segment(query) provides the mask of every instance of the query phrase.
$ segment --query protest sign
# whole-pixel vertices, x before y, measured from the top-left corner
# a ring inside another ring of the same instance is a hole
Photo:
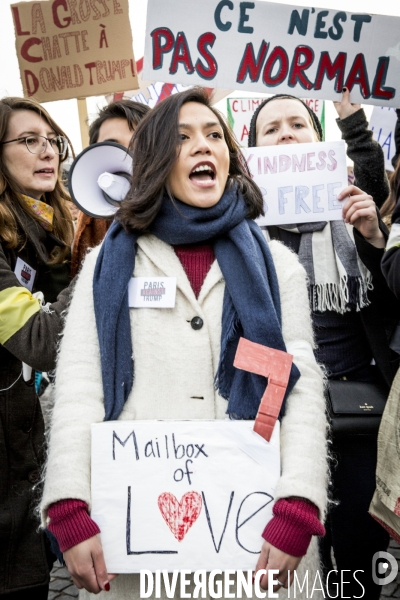
[[[393,166],[391,160],[396,152],[394,133],[397,120],[397,116],[395,108],[385,107],[374,107],[369,124],[370,129],[373,131],[373,137],[381,145],[385,158],[385,166],[386,170],[393,171]]]
[[[147,17],[144,77],[173,83],[210,85],[214,87],[259,92],[288,93],[304,97],[340,100],[342,88],[346,86],[351,92],[352,101],[388,106],[397,106],[400,86],[400,18],[294,6],[259,1],[245,2],[237,0],[204,0],[196,6],[186,0],[175,0],[171,3],[160,0],[149,0]]]
[[[279,421],[269,443],[253,431],[254,421],[217,420],[213,421],[118,421],[92,424],[92,517],[100,527],[103,548],[108,571],[115,573],[132,573],[144,568],[152,570],[196,569],[254,569],[262,543],[261,534],[271,517],[276,484],[280,475]]]
[[[228,122],[241,146],[247,147],[251,119],[253,114],[258,107],[266,98],[227,98],[227,110]],[[325,110],[324,101],[319,99],[301,99],[317,114],[324,132]]]
[[[143,56],[136,63],[136,67],[138,79],[138,90],[129,90],[124,92],[120,92],[110,95],[107,99],[108,102],[119,101],[123,99],[128,99],[145,104],[152,108],[164,99],[173,94],[189,89],[194,86],[184,86],[180,84],[174,84],[156,81],[152,82],[142,80],[143,62]],[[212,104],[215,104],[232,92],[229,90],[215,90],[212,88],[205,88],[211,96]]]
[[[132,41],[132,35],[129,21],[128,0],[99,0],[95,3],[87,1],[43,0],[39,2],[22,2],[11,5],[16,38],[16,48],[25,98],[34,96],[39,102],[43,102],[105,94],[111,91],[137,88],[137,80]]]
[[[276,146],[250,148],[242,150],[252,175],[263,194],[265,215],[256,221],[261,225],[276,225],[337,220],[342,219],[342,203],[337,200],[338,193],[349,184],[346,163],[345,145],[343,141],[300,144],[287,144]]]

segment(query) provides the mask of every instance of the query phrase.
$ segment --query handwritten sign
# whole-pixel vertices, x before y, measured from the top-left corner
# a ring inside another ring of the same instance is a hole
[[[129,20],[128,0],[103,0],[78,2],[69,0],[48,0],[37,2],[22,2],[11,5],[16,39],[16,48],[25,98],[32,96],[40,102],[98,95],[114,92],[116,88],[122,90],[138,88],[133,49],[132,35]]]
[[[279,421],[269,444],[253,431],[254,421],[115,421],[92,425],[92,518],[99,524],[108,571],[116,573],[132,573],[144,568],[152,570],[197,569],[254,569],[262,542],[261,533],[271,517],[276,484],[280,475]]]
[[[161,0],[149,0],[146,32],[144,77],[173,83],[209,85],[215,87],[256,92],[290,93],[298,96],[340,100],[342,88],[346,86],[351,92],[352,101],[387,106],[399,105],[400,71],[398,67],[400,55],[400,18],[294,6],[257,1],[243,2],[236,0],[204,0],[193,19],[193,4],[183,0],[176,0],[172,3]]]
[[[275,225],[337,220],[342,219],[342,203],[337,200],[337,195],[347,184],[348,176],[346,162],[345,145],[343,141],[300,144],[291,144],[243,149],[243,153],[246,159],[253,178],[263,193],[265,216],[258,219],[259,225]]]
[[[373,137],[381,145],[385,158],[385,166],[386,170],[393,171],[393,166],[391,160],[396,151],[394,135],[397,118],[396,110],[394,108],[386,107],[374,107],[369,124],[370,128],[373,132]]]
[[[131,90],[123,92],[119,92],[111,95],[107,100],[109,103],[113,101],[119,101],[123,99],[128,99],[145,104],[152,108],[169,96],[191,88],[192,86],[185,86],[178,84],[173,84],[162,82],[155,82],[143,81],[142,77],[143,65],[143,56],[136,63],[136,67],[138,79],[138,90]],[[212,104],[215,104],[232,92],[229,90],[215,90],[211,88],[205,88],[211,96]]]
[[[253,114],[258,107],[266,98],[227,98],[227,111],[228,121],[235,135],[241,146],[247,147],[251,119]],[[324,100],[308,98],[303,100],[317,115],[324,130],[325,113]]]

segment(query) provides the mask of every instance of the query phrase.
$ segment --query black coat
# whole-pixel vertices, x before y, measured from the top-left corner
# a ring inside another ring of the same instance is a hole
[[[377,206],[380,208],[389,195],[390,190],[385,168],[385,160],[383,151],[379,143],[373,139],[373,132],[369,129],[369,125],[363,109],[360,109],[344,119],[337,119],[336,121],[342,134],[342,138],[347,144],[347,155],[354,161],[354,173],[356,184],[365,192],[372,196]]]
[[[358,231],[354,230],[357,253],[372,275],[373,290],[368,292],[369,306],[362,308],[360,312],[361,323],[370,348],[371,353],[377,365],[382,381],[389,390],[399,364],[398,355],[390,349],[389,344],[397,325],[400,305],[398,301],[387,285],[380,266],[384,250],[375,247],[366,241]],[[267,227],[272,238],[278,239],[298,254],[301,235],[277,227]],[[380,226],[383,233],[387,238],[387,228],[381,221]]]
[[[20,233],[27,236],[25,247],[18,252],[6,248],[4,243],[0,243],[0,332],[2,319],[15,323],[16,331],[0,345],[0,563],[0,595],[11,592],[45,585],[49,580],[49,571],[52,562],[45,534],[38,531],[39,522],[34,510],[40,487],[39,480],[45,452],[43,419],[38,398],[33,385],[26,385],[21,375],[22,361],[40,371],[49,371],[55,367],[56,347],[62,327],[62,313],[67,307],[70,289],[65,289],[69,282],[69,264],[64,264],[51,267],[45,264],[54,247],[61,244],[52,234],[48,233],[33,219],[21,211],[20,218]],[[32,292],[43,291],[46,302],[53,302],[50,313],[39,309],[24,322],[22,305],[22,317],[6,311],[7,300],[13,292],[24,289],[14,274],[17,256],[37,271]]]

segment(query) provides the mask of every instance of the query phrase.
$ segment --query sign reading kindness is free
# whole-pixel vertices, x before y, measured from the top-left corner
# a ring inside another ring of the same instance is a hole
[[[269,443],[253,431],[254,421],[115,421],[92,425],[92,517],[100,527],[103,548],[108,571],[116,573],[133,573],[145,569],[154,570],[199,569],[245,570],[254,568],[262,545],[261,534],[271,517],[276,485],[280,475],[279,422],[276,423],[272,438]]]
[[[242,150],[253,178],[262,191],[265,215],[256,220],[261,225],[277,225],[338,220],[342,219],[343,202],[337,200],[338,193],[348,185],[345,149],[345,144],[342,140],[335,142],[323,142],[247,148]]]

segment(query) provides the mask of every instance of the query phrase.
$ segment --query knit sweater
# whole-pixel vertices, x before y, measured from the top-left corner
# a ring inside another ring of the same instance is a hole
[[[323,526],[318,519],[318,510],[315,505],[298,498],[278,499],[273,510],[274,517],[267,525],[262,535],[264,539],[279,549],[293,556],[302,556],[306,554],[312,535],[324,535],[325,531]],[[101,532],[97,525],[88,514],[88,507],[86,503],[79,500],[67,499],[58,502],[50,506],[48,512],[50,519],[49,530],[56,536],[62,552]],[[196,297],[198,297],[205,278],[215,258],[212,246],[204,244],[193,246],[175,246],[175,251],[186,273]]]

